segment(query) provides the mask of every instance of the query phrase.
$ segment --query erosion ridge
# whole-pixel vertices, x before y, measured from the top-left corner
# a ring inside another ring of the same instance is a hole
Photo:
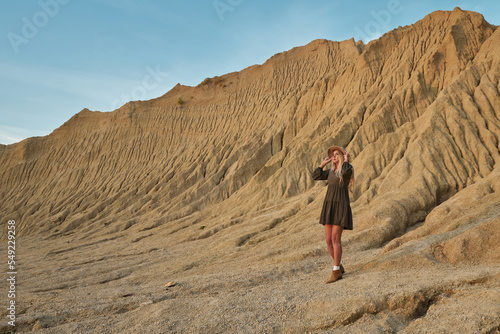
[[[396,29],[365,45],[352,39],[340,42],[318,40],[273,56],[261,65],[207,79],[195,87],[178,85],[162,96],[148,101],[133,101],[112,112],[82,110],[48,136],[32,138],[0,148],[1,216],[16,220],[18,236],[24,246],[19,264],[25,273],[19,284],[25,303],[19,317],[21,330],[119,331],[140,328],[155,332],[258,330],[266,332],[341,331],[348,327],[355,331],[433,332],[437,327],[469,332],[498,330],[500,316],[499,263],[500,210],[499,179],[500,143],[500,29],[486,22],[481,14],[457,9],[432,13],[414,24]],[[356,184],[352,197],[354,231],[344,233],[344,261],[348,274],[332,288],[321,285],[330,265],[318,219],[325,192],[324,182],[313,182],[309,173],[321,162],[329,145],[345,146],[353,158]],[[466,312],[469,322],[454,321],[448,312]],[[181,283],[164,291],[163,280],[175,280]]]

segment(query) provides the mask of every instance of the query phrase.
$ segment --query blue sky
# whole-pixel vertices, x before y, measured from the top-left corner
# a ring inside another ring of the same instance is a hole
[[[0,144],[10,144],[29,137],[47,135],[84,108],[102,111],[111,111],[131,100],[145,100],[161,96],[176,84],[197,85],[205,78],[240,70],[255,64],[261,64],[273,55],[321,38],[338,41],[354,38],[367,42],[399,26],[410,25],[435,10],[451,10],[455,7],[481,12],[488,23],[500,25],[500,0],[477,1],[417,0],[350,1],[324,0],[311,1],[217,0],[184,1],[136,0],[8,0],[3,2],[0,16]]]

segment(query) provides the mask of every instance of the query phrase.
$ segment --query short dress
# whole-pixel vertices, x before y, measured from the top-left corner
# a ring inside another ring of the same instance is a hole
[[[312,176],[314,180],[328,180],[328,186],[322,209],[319,224],[337,225],[342,226],[347,230],[353,230],[353,222],[352,213],[350,205],[349,192],[348,187],[350,179],[353,174],[353,166],[348,162],[344,162],[341,168],[340,178],[338,177],[332,169],[325,171],[320,167],[317,168],[313,171]],[[344,181],[341,183],[341,177]]]

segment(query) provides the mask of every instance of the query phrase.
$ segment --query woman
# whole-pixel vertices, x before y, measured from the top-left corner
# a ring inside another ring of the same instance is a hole
[[[320,217],[320,223],[324,225],[325,229],[325,233],[328,250],[334,262],[334,266],[330,277],[325,283],[331,283],[341,278],[345,268],[341,265],[342,248],[341,243],[341,236],[344,229],[353,230],[353,222],[349,196],[349,190],[352,191],[354,184],[354,172],[353,167],[349,162],[349,155],[344,148],[337,146],[333,146],[328,149],[328,156],[312,174],[313,180],[328,180],[328,186],[326,195]],[[323,172],[323,167],[331,161],[332,163],[332,169]]]

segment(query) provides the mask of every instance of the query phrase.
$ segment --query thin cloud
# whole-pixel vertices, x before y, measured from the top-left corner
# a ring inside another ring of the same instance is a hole
[[[28,129],[20,128],[21,127],[4,126],[0,125],[0,143],[5,145],[16,143],[21,141],[27,138],[35,136],[44,136],[49,134],[44,131],[33,131]]]
[[[76,70],[70,70],[61,68],[29,64],[25,64],[22,66],[16,64],[0,63],[0,78],[18,82],[20,83],[42,87],[73,94],[80,95],[93,99],[100,98],[106,94],[102,91],[102,87],[107,87],[129,85],[136,82],[129,79],[94,73]]]
[[[7,82],[17,82],[24,85],[38,87],[72,95],[81,100],[87,100],[89,105],[100,105],[103,112],[110,109],[113,101],[120,98],[124,95],[130,95],[131,89],[142,84],[144,79],[149,73],[148,68],[159,69],[163,72],[167,70],[158,65],[145,65],[142,72],[137,71],[132,74],[136,79],[113,76],[104,74],[39,65],[29,64],[22,65],[0,62],[0,80]],[[175,84],[170,82],[170,78],[166,78],[166,80],[157,85],[162,95],[165,91],[162,87],[172,86]],[[154,96],[144,96],[144,100],[158,96],[158,91],[148,91],[147,94],[157,94]]]

